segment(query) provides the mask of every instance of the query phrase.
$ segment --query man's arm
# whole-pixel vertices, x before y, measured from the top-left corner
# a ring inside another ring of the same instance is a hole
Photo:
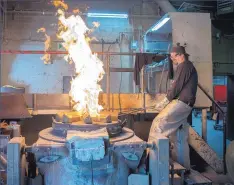
[[[189,69],[189,65],[187,65],[183,63],[179,66],[178,66],[174,81],[173,81],[172,85],[168,91],[166,96],[169,101],[171,101],[177,97],[190,78],[191,74],[191,70]]]

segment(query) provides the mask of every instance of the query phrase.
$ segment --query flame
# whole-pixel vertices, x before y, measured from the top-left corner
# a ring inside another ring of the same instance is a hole
[[[46,41],[45,39],[44,46],[44,51],[46,52],[50,49],[51,45],[51,40],[50,35],[49,37],[46,33],[46,29],[45,28],[41,28],[37,30],[38,34],[39,32],[43,32],[45,35]],[[50,64],[51,62],[51,55],[47,53],[40,59],[43,60],[45,64]]]
[[[102,90],[98,83],[102,80],[104,74],[103,63],[97,56],[97,54],[93,54],[90,48],[89,43],[92,39],[86,36],[90,31],[83,20],[79,15],[73,15],[67,18],[65,16],[65,12],[61,9],[57,9],[59,24],[59,30],[58,37],[63,40],[63,47],[68,51],[68,55],[64,57],[68,63],[74,62],[77,76],[71,81],[71,89],[69,93],[75,103],[73,108],[80,113],[80,115],[88,114],[92,117],[98,116],[100,111],[104,108],[98,103],[99,94]],[[97,28],[99,25],[97,22],[95,25]]]
[[[37,30],[38,33],[41,32],[45,33],[46,31],[46,29],[45,28],[41,28]]]
[[[66,10],[68,10],[68,5],[61,1],[56,0],[56,1],[53,2],[53,3],[55,7],[59,7],[60,6]]]

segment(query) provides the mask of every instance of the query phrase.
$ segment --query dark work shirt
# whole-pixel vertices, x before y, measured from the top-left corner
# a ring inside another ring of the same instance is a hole
[[[197,72],[191,61],[185,61],[177,66],[177,69],[175,73],[174,80],[170,88],[167,93],[167,97],[169,101],[172,101],[174,99],[178,99],[183,102],[192,106],[195,104],[197,90],[198,78]]]

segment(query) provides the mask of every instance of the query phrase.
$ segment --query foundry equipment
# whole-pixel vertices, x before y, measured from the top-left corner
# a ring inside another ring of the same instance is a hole
[[[2,122],[1,127],[0,144],[1,153],[0,157],[1,171],[1,185],[62,185],[66,184],[70,185],[85,184],[105,185],[109,184],[118,185],[136,184],[135,180],[140,177],[142,184],[149,184],[149,175],[152,174],[152,185],[162,183],[169,184],[169,142],[166,137],[158,136],[153,143],[147,143],[135,135],[133,130],[125,127],[127,120],[123,119],[124,113],[121,114],[113,112],[102,112],[98,117],[91,117],[86,115],[80,116],[78,112],[69,111],[58,113],[52,119],[52,127],[43,130],[39,132],[38,139],[32,146],[26,146],[25,142],[25,138],[21,136],[20,129],[20,124],[15,121],[5,122],[2,120],[18,120],[31,117],[28,111],[25,103],[25,99],[22,94],[15,94],[3,93],[0,98],[1,104],[1,113]],[[142,165],[147,147],[150,152],[151,157],[148,174]],[[16,104],[9,104],[13,99]],[[155,161],[155,157],[160,158]]]
[[[35,144],[31,147],[31,152],[35,154],[36,160],[42,174],[44,174],[45,184],[53,184],[62,185],[66,183],[71,185],[80,184],[114,184],[118,185],[123,184],[128,184],[129,169],[135,170],[138,166],[141,158],[148,144],[136,136],[135,136],[133,131],[127,128],[123,128],[124,124],[117,121],[107,121],[110,123],[96,122],[90,124],[79,122],[62,123],[54,119],[51,128],[43,130],[39,133],[39,138]]]
[[[121,115],[110,111],[119,110],[120,106],[117,102],[119,97],[123,109],[134,109],[131,113],[140,111],[156,113],[146,108],[152,107],[153,103],[160,101],[160,94],[147,94],[144,90],[144,84],[141,84],[141,94],[110,94],[110,69],[108,69],[107,78],[107,94],[101,94],[100,98],[106,106],[106,112],[95,118],[77,116],[76,113],[71,112],[70,100],[68,94],[54,95],[30,95],[26,94],[24,97],[27,102],[28,108],[32,109],[32,113],[35,114],[52,112],[57,114],[52,120],[52,126],[41,131],[38,136],[38,140],[31,146],[25,146],[25,137],[14,137],[5,143],[7,161],[0,160],[7,168],[7,185],[22,185],[41,184],[45,181],[45,185],[62,185],[66,184],[73,185],[91,184],[100,185],[108,184],[119,185],[136,184],[140,182],[138,179],[142,180],[141,185],[148,184],[150,180],[152,185],[160,184],[169,185],[170,173],[170,168],[172,169],[174,165],[169,165],[169,139],[158,135],[152,143],[148,143],[137,137],[132,129],[124,127],[128,122],[125,120],[119,119]],[[211,45],[211,34],[210,18],[209,14],[183,13],[174,12],[166,15],[154,26],[147,31],[144,37],[145,44],[144,45],[145,52],[158,52],[151,49],[154,48],[160,48],[164,51],[168,49],[168,45],[179,42],[186,45],[189,54],[197,69],[201,84],[208,90],[208,94],[212,94],[212,68]],[[190,128],[191,136],[189,143],[205,160],[209,165],[219,173],[223,172],[222,161],[217,156],[213,155],[212,151],[200,137]],[[197,107],[206,108],[211,106],[211,101],[199,90],[196,105]],[[149,166],[148,171],[142,166],[147,150],[149,153]],[[43,108],[43,104],[52,107],[58,107],[54,110]],[[195,37],[191,37],[191,30],[200,34]],[[164,27],[159,28],[165,18],[167,21]],[[59,113],[54,111],[61,109],[62,106],[66,111]],[[200,40],[206,40],[205,44],[200,45]],[[167,43],[159,45],[159,41]],[[144,82],[144,74],[140,80]],[[156,77],[156,84],[160,83]],[[155,77],[161,72],[156,72]],[[205,155],[209,152],[212,156]],[[40,103],[40,107],[36,105]],[[203,147],[195,147],[199,145]]]
[[[169,142],[167,138],[160,136],[152,143],[148,143],[136,136],[132,130],[124,127],[126,120],[120,121],[110,114],[106,114],[105,119],[93,119],[91,124],[84,121],[73,121],[76,113],[72,112],[69,112],[58,115],[52,119],[52,127],[42,130],[39,134],[38,140],[31,146],[25,146],[24,137],[14,137],[8,144],[7,152],[8,158],[7,165],[7,185],[22,185],[24,180],[23,174],[25,169],[25,154],[27,158],[29,171],[32,179],[41,174],[43,176],[45,185],[62,185],[66,184],[70,185],[85,184],[106,185],[110,184],[117,185],[122,185],[133,184],[134,178],[128,178],[132,175],[140,175],[144,177],[142,183],[149,184],[149,176],[145,173],[138,174],[137,170],[141,165],[140,161],[144,158],[145,151],[148,147],[151,157],[149,171],[152,176],[152,185],[160,183],[169,184]]]

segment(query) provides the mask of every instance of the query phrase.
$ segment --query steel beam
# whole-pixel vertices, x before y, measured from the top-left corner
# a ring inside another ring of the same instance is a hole
[[[70,98],[69,94],[24,94],[24,98],[28,108],[31,114],[35,115],[40,114],[55,114],[62,111],[69,111],[72,109],[72,105],[70,103]],[[106,93],[100,93],[99,100],[100,103],[104,108],[106,111],[108,108],[108,102],[110,99],[109,109],[115,111],[119,111],[120,107],[119,106],[119,97],[120,95],[121,106],[122,110],[125,112],[134,112],[135,115],[138,112],[142,112],[142,95],[141,93],[135,94],[116,94],[110,93],[109,95]],[[160,102],[163,98],[164,94],[145,94],[145,107],[147,108],[146,112],[150,113],[154,113],[156,111],[154,110],[149,108],[156,102]],[[135,110],[140,109],[137,111]]]
[[[207,109],[202,109],[202,136],[203,140],[207,142]]]
[[[1,94],[2,81],[2,77],[1,70],[2,66],[1,53],[0,55],[0,92]],[[1,23],[0,25],[0,51],[1,49],[2,42],[1,37]]]
[[[110,68],[110,72],[134,72],[134,68]]]
[[[108,55],[107,57],[106,66],[106,70],[107,68],[106,73],[106,86],[107,100],[107,109],[109,112],[110,108],[110,55]]]
[[[27,14],[31,16],[33,15],[40,14],[38,15],[49,16],[53,16],[58,12],[49,11],[45,11],[29,10],[15,10],[11,11],[7,11],[8,14],[20,14],[24,15]],[[161,17],[160,15],[156,15],[140,14],[130,14],[132,15],[128,15],[128,17],[137,18],[147,18],[156,19],[160,19]],[[74,13],[70,12],[66,12],[66,15],[74,15]],[[83,13],[80,15],[85,16],[87,15],[87,13]]]
[[[108,101],[109,103],[109,109],[113,111],[120,111],[119,102],[119,97],[120,99],[121,107],[124,113],[129,112],[135,114],[143,112],[143,107],[145,107],[146,113],[156,113],[156,111],[152,108],[155,103],[160,102],[164,98],[165,94],[131,93],[133,94],[127,93],[121,93],[120,95],[117,93],[110,93],[109,95],[106,93],[100,93],[99,98],[99,103],[104,107],[104,111],[108,109]],[[55,114],[62,111],[70,111],[72,108],[71,100],[69,94],[23,94],[26,103],[28,108],[29,112],[34,115],[41,114]]]
[[[141,87],[142,101],[142,108],[145,109],[145,78],[144,77],[145,67],[143,66],[141,70],[141,76],[140,83]],[[143,111],[146,112],[146,110]]]

